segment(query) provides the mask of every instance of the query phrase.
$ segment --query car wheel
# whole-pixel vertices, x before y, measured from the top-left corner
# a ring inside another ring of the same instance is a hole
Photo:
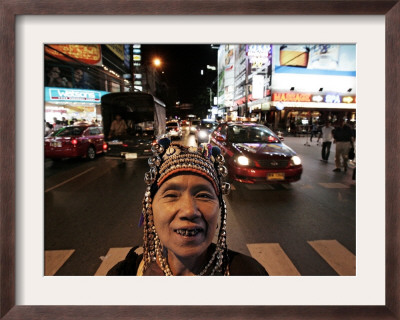
[[[96,151],[94,147],[93,146],[89,146],[88,150],[87,148],[87,153],[86,158],[89,160],[94,160],[96,156]]]

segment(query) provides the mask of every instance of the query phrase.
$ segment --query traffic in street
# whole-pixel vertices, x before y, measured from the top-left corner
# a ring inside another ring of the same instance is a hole
[[[355,275],[356,239],[356,184],[352,177],[353,169],[350,165],[348,172],[333,172],[335,151],[334,145],[328,162],[321,161],[321,143],[314,139],[311,143],[308,136],[284,136],[284,143],[296,151],[302,161],[303,171],[301,179],[295,183],[253,184],[232,183],[230,194],[224,196],[227,206],[227,248],[252,256],[261,263],[270,275],[297,275],[306,276]],[[146,157],[128,160],[112,158],[106,155],[100,155],[93,161],[78,159],[64,159],[60,161],[45,160],[45,274],[58,276],[73,275],[105,275],[110,268],[125,257],[130,248],[141,245],[143,241],[143,230],[139,225],[145,186],[143,178],[149,167]],[[183,138],[173,142],[196,146],[195,135],[189,133],[190,127],[182,126]]]

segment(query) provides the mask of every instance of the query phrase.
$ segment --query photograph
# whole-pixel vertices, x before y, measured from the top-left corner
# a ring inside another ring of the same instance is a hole
[[[105,44],[44,44],[45,99],[44,164],[45,276],[176,275],[356,276],[356,115],[357,105],[356,44]],[[193,177],[207,180],[214,192],[189,192],[190,188],[178,190],[167,185],[184,184]],[[192,156],[207,162],[192,166]],[[208,197],[214,205],[203,207]],[[201,171],[212,166],[210,175]],[[83,70],[83,77],[76,78],[76,73]],[[185,194],[190,195],[190,203],[185,202]]]
[[[2,47],[0,99],[1,114],[1,252],[0,319],[298,319],[400,319],[399,250],[399,167],[393,153],[399,152],[398,129],[398,65],[400,4],[396,1],[311,1],[306,9],[299,1],[229,1],[188,2],[177,0],[137,2],[134,6],[121,0],[82,3],[60,0],[56,6],[41,0],[28,7],[21,1],[6,0],[0,11],[2,40],[10,45]],[[196,295],[185,292],[196,286]]]

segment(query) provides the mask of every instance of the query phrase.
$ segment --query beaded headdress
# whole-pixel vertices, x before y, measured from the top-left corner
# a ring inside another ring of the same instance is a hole
[[[198,275],[211,274],[228,274],[228,268],[226,238],[226,205],[222,197],[223,194],[228,194],[230,190],[230,184],[224,181],[228,173],[227,169],[224,165],[224,157],[222,156],[219,148],[208,144],[202,144],[198,147],[187,147],[177,144],[172,144],[168,138],[162,138],[152,148],[153,155],[149,158],[148,162],[150,169],[145,175],[144,179],[147,186],[144,199],[140,225],[144,225],[143,250],[144,270],[146,270],[150,263],[159,260],[161,268],[165,275],[172,275],[161,243],[154,225],[152,206],[152,200],[162,183],[175,174],[187,172],[202,176],[208,180],[213,186],[219,199],[221,209],[220,226],[216,248],[209,262]],[[213,266],[211,273],[209,270]]]

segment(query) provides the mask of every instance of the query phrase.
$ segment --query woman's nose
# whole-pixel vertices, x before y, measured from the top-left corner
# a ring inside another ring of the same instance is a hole
[[[189,194],[185,194],[181,197],[179,205],[180,218],[185,219],[193,219],[199,216],[200,216],[200,214],[196,205],[196,202],[193,196]]]

